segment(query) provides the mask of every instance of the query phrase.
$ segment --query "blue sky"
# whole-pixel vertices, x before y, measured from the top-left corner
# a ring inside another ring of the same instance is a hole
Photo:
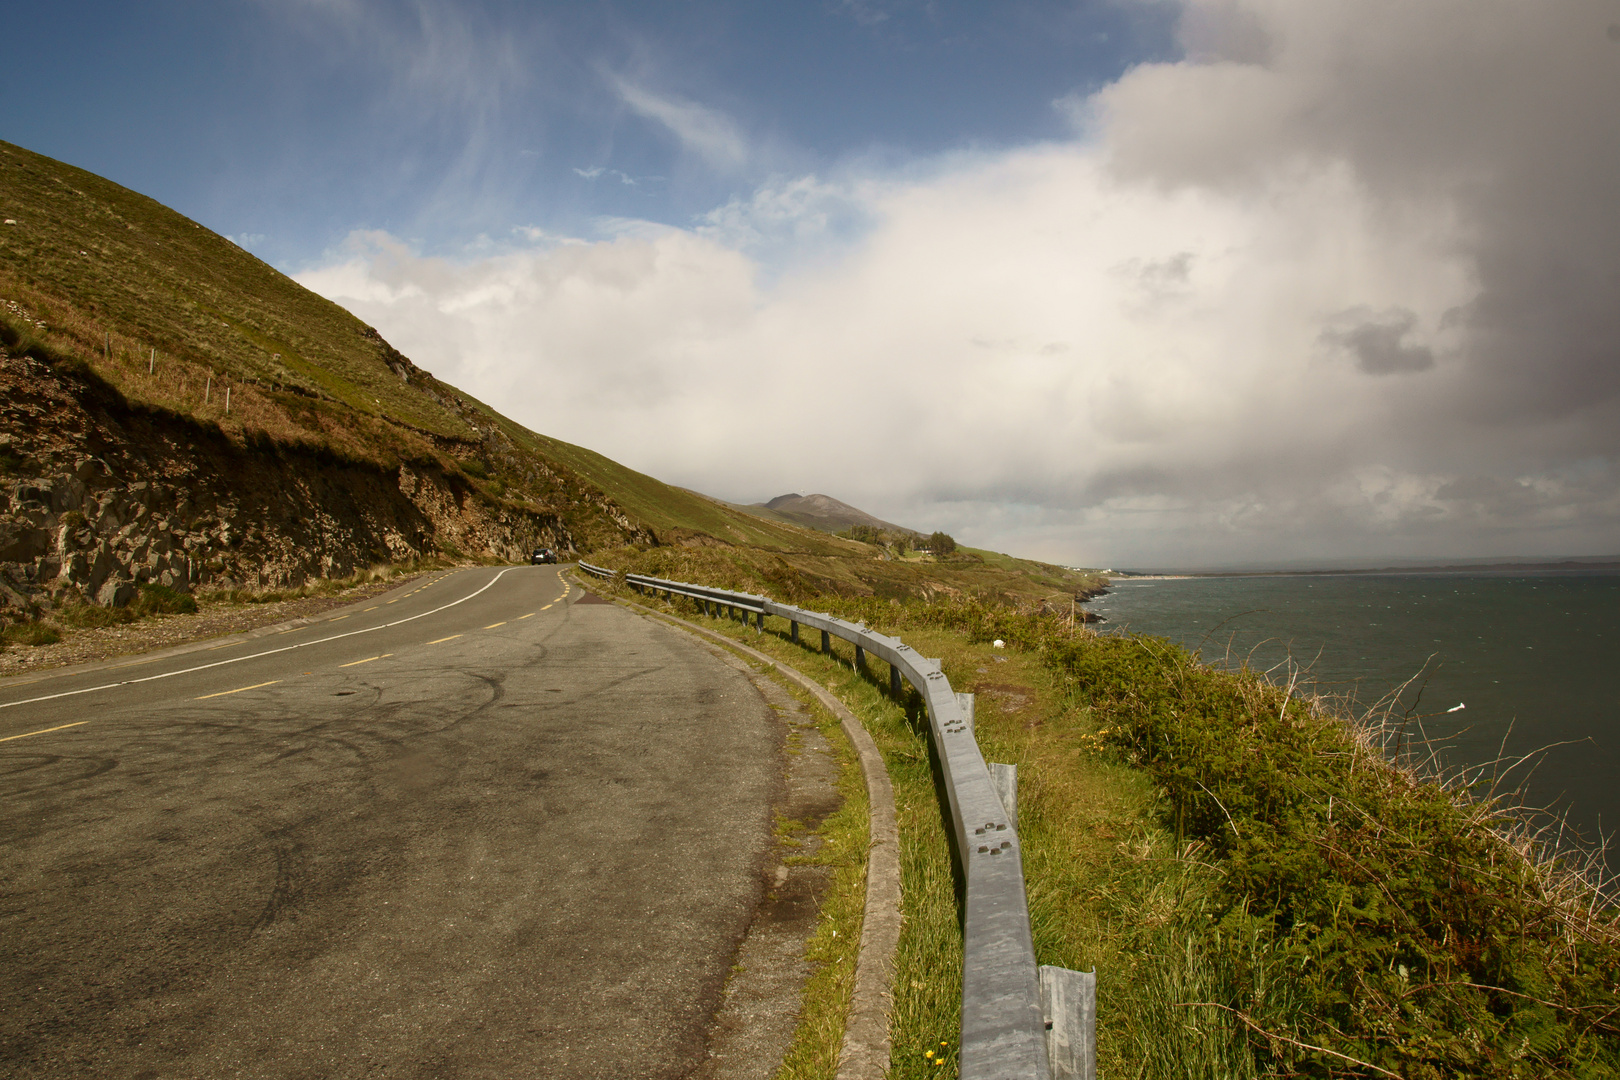
[[[108,176],[196,218],[357,313],[421,365],[540,431],[591,447],[660,478],[738,501],[823,491],[884,517],[978,544],[1085,566],[1197,566],[1620,553],[1620,109],[1620,0],[1110,0],[987,4],[919,2],[521,4],[471,0],[253,0],[119,3],[10,4],[3,24],[13,63],[0,87],[0,137]]]
[[[958,148],[1008,146],[1067,134],[1053,100],[1105,85],[1131,64],[1172,51],[1173,7],[1130,3],[807,2],[803,3],[375,3],[341,0],[115,3],[64,0],[11,7],[6,37],[27,47],[32,75],[0,82],[6,139],[101,173],[174,206],[285,268],[307,263],[357,229],[385,229],[436,250],[457,247],[479,233],[501,238],[515,225],[588,234],[597,218],[636,218],[681,225],[776,174],[824,173],[852,160],[904,164]],[[648,112],[661,105],[715,121],[718,144],[704,154]]]

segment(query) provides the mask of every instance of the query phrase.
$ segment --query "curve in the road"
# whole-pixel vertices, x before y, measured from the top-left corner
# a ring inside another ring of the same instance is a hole
[[[700,645],[615,606],[565,603],[554,567],[452,574],[480,587],[448,605],[415,588],[328,620],[374,618],[377,624],[202,666],[194,654],[151,660],[165,670],[113,684],[104,670],[68,672],[24,688],[3,722],[12,733],[61,728],[0,746],[0,1074],[38,1076],[680,1076],[698,1067],[735,949],[763,892],[774,804],[783,776],[783,724],[744,674]]]
[[[123,680],[8,702],[0,702],[0,709],[32,704],[184,675],[305,648],[394,627],[428,617],[473,599],[492,587],[508,570],[503,570],[490,581],[472,593],[446,605],[402,619],[305,642],[301,642],[240,657],[233,657],[213,662],[142,677]],[[335,621],[349,616],[338,616],[328,621]],[[25,737],[18,735],[7,738]]]

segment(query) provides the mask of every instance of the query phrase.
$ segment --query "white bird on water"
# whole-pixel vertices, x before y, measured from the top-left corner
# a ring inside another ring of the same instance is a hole
[[[1446,710],[1447,713],[1453,713],[1465,709],[1466,707],[1465,703],[1460,703],[1455,706]]]

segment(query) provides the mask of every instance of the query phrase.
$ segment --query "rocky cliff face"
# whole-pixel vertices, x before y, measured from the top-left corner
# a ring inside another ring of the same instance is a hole
[[[81,597],[106,606],[127,603],[142,582],[177,588],[296,585],[313,576],[345,576],[369,564],[435,554],[485,554],[516,562],[537,545],[573,551],[576,541],[563,512],[488,497],[464,475],[431,458],[391,466],[343,458],[323,449],[239,436],[173,413],[131,406],[93,378],[63,372],[29,356],[0,356],[0,606],[25,610]],[[630,540],[642,531],[607,501],[592,516],[611,522]]]

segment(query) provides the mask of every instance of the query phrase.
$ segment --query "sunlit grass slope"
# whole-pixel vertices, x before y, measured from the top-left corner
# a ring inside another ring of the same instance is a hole
[[[348,457],[390,465],[429,458],[465,471],[485,496],[602,518],[624,518],[657,534],[690,532],[741,544],[834,554],[842,543],[793,526],[758,519],[620,465],[599,454],[528,430],[415,366],[349,311],[303,287],[220,235],[145,196],[75,167],[0,141],[0,317],[8,342],[93,373],[134,405],[154,407],[220,425],[227,433],[319,446]],[[608,541],[610,530],[581,521],[574,531],[587,546]]]

